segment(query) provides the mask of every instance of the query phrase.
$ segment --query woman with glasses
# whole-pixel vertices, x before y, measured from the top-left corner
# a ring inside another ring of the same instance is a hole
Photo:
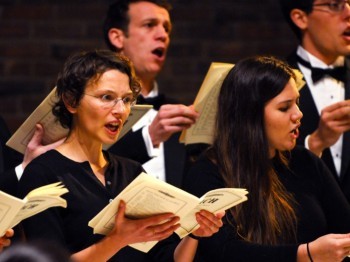
[[[59,99],[53,106],[53,112],[60,124],[70,130],[66,140],[54,150],[49,151],[36,159],[27,166],[20,182],[19,191],[22,198],[30,191],[40,186],[60,181],[66,186],[69,192],[63,196],[67,202],[67,208],[52,208],[26,220],[23,224],[26,238],[29,241],[37,239],[54,241],[68,249],[75,261],[145,261],[157,250],[157,246],[146,254],[126,246],[132,243],[161,240],[169,237],[178,226],[179,218],[171,214],[162,214],[143,219],[133,220],[124,217],[126,207],[125,203],[121,201],[115,223],[115,228],[106,236],[93,234],[93,229],[88,226],[88,222],[125,188],[133,179],[143,171],[140,164],[130,160],[112,155],[102,149],[102,144],[112,144],[116,142],[119,134],[140,91],[140,85],[129,62],[124,56],[118,55],[110,51],[92,51],[74,55],[67,60],[57,80],[57,95]],[[200,212],[198,221],[202,227],[194,233],[198,236],[208,236],[217,231],[221,224],[221,219],[207,212]],[[189,237],[183,240],[178,249],[190,247],[186,252],[178,252],[185,254],[196,246],[197,240]],[[165,250],[171,261],[174,255],[175,244]],[[216,225],[211,228],[205,225]]]
[[[224,221],[224,226],[212,237],[200,240],[195,261],[248,261],[285,262],[318,261],[326,262],[342,261],[350,253],[350,207],[331,174],[322,161],[303,147],[295,147],[303,115],[298,106],[300,80],[289,66],[274,58],[265,56],[249,58],[238,62],[228,74],[222,85],[218,100],[218,107],[216,121],[216,132],[213,145],[191,168],[184,181],[186,190],[199,196],[211,189],[226,187],[236,187],[245,188],[249,191],[248,200],[244,205],[235,207],[228,211]]]

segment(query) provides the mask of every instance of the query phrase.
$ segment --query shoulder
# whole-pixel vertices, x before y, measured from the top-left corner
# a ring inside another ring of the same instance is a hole
[[[300,174],[314,175],[315,176],[320,177],[320,174],[325,173],[329,173],[328,169],[322,160],[317,156],[307,149],[301,146],[297,146],[291,151],[290,158],[290,164],[289,162],[290,167],[295,173]]]
[[[107,156],[109,160],[113,166],[117,166],[119,168],[127,168],[138,169],[142,169],[142,167],[140,163],[131,159],[117,155],[114,154],[108,151],[104,151],[104,152]]]
[[[198,196],[202,195],[208,191],[213,189],[225,187],[223,179],[220,174],[217,166],[214,162],[210,160],[206,154],[202,154],[194,164],[190,168],[186,175],[185,173],[183,185],[184,189]]]

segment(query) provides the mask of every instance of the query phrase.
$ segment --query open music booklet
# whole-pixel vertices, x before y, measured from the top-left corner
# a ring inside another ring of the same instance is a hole
[[[42,102],[25,121],[12,136],[7,142],[6,145],[14,149],[23,154],[25,151],[28,144],[34,133],[36,124],[40,123],[44,126],[45,134],[42,141],[43,144],[49,144],[57,141],[67,136],[69,130],[62,127],[59,122],[57,122],[55,117],[51,112],[53,104],[57,101],[56,92],[56,88],[54,88],[49,94]],[[124,136],[140,118],[150,110],[154,106],[150,105],[136,105],[131,108],[129,116],[122,129],[119,135],[118,139]],[[103,149],[107,149],[109,146],[105,145]]]
[[[212,144],[214,131],[216,113],[217,109],[217,101],[221,86],[223,81],[228,73],[232,68],[235,64],[212,62],[197,95],[193,104],[195,110],[200,113],[200,116],[196,123],[186,130],[182,131],[179,141],[182,143],[187,144],[201,143]]]
[[[126,216],[134,219],[143,218],[162,213],[170,212],[180,217],[180,226],[175,232],[181,239],[199,227],[195,217],[195,213],[203,209],[216,213],[226,210],[247,200],[247,190],[238,188],[222,188],[213,190],[208,192],[203,196],[199,198],[183,190],[151,176],[145,173],[141,173],[138,177],[133,180],[122,192],[90,221],[88,225],[93,228],[94,233],[106,235],[113,229],[114,223],[120,200],[126,201]],[[148,252],[158,241],[149,241],[151,242],[137,243],[130,246],[144,252]]]
[[[28,193],[24,199],[20,199],[6,193],[0,190],[0,236],[4,235],[7,229],[13,228],[15,226],[20,222],[25,219],[36,214],[45,210],[51,207],[60,206],[65,208],[67,205],[66,200],[65,200],[59,196],[63,195],[69,191],[59,182],[47,185],[35,189]]]
[[[182,131],[179,141],[185,144],[203,143],[212,145],[214,137],[215,120],[217,109],[217,102],[219,93],[223,82],[229,71],[233,68],[234,64],[216,62],[212,62],[200,88],[193,104],[195,110],[200,113],[200,116],[196,123],[186,130]],[[296,76],[296,84],[299,91],[305,84],[302,73],[298,69],[293,69]]]

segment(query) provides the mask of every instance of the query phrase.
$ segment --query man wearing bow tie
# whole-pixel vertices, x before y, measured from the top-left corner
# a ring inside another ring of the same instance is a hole
[[[346,58],[350,53],[350,0],[280,0],[282,10],[288,22],[301,41],[295,53],[288,58],[291,65],[299,69],[303,73],[306,84],[300,91],[300,108],[304,115],[300,129],[298,143],[304,145],[317,155],[321,157],[334,175],[348,200],[350,203],[350,92],[350,61]]]
[[[185,159],[185,146],[178,142],[179,132],[191,126],[198,117],[198,113],[188,106],[182,105],[160,93],[156,79],[164,64],[170,40],[172,26],[169,13],[170,4],[163,0],[117,0],[109,8],[104,24],[104,38],[110,49],[124,54],[133,62],[136,73],[142,84],[142,91],[137,103],[152,104],[155,108],[138,122],[129,133],[109,149],[113,153],[130,158],[142,163],[146,172],[170,183],[177,186],[181,186]]]

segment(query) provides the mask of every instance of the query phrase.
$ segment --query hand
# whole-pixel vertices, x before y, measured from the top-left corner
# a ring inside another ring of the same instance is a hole
[[[44,129],[42,125],[40,124],[36,124],[36,128],[32,138],[31,139],[27,146],[22,164],[23,170],[33,159],[49,150],[53,149],[62,144],[65,138],[51,144],[45,145],[42,144],[42,140],[44,135]]]
[[[343,259],[349,255],[350,251],[350,234],[329,234],[319,238],[314,241],[309,243],[309,248],[310,254],[314,262],[315,261],[332,262],[343,261]],[[306,251],[304,251],[306,260],[305,261],[309,261],[307,256],[306,245],[301,245],[306,247],[300,247]],[[298,251],[298,261],[302,261],[304,260],[299,260],[299,249]]]
[[[11,240],[10,239],[14,234],[14,233],[13,229],[8,229],[5,234],[5,235],[0,238],[0,251],[2,251],[4,247],[6,247],[10,245],[11,244]]]
[[[177,132],[179,132],[188,128],[195,123],[199,115],[193,108],[193,106],[187,106],[178,104],[176,105],[169,104],[161,106],[155,118],[149,127],[149,133],[154,147],[158,147],[161,142],[168,140],[171,135]]]
[[[109,235],[111,237],[115,237],[125,245],[141,242],[154,241],[158,241],[166,238],[170,236],[179,226],[179,224],[175,224],[179,221],[179,218],[170,213],[155,215],[151,217],[142,219],[129,219],[125,217],[125,213],[126,205],[124,201],[120,201],[117,216],[116,214],[115,226]]]
[[[192,233],[194,235],[200,237],[209,237],[218,232],[219,230],[223,225],[222,218],[225,214],[225,212],[218,213],[217,215],[205,210],[201,210],[200,212],[196,213],[196,219],[200,226],[197,230]]]
[[[324,149],[329,147],[336,143],[340,136],[345,132],[350,130],[350,100],[346,100],[336,103],[324,108],[321,113],[319,124],[318,128],[310,135],[309,142],[309,149],[317,155],[320,155]]]

